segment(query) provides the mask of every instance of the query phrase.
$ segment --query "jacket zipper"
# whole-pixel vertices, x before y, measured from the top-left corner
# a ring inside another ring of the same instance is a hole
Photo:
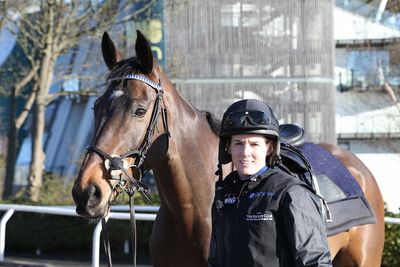
[[[237,197],[237,200],[236,209],[238,209],[240,204],[240,198],[244,190],[244,189],[248,183],[248,181],[246,181],[242,186]]]
[[[238,227],[238,223],[239,215],[238,217],[239,212],[238,212],[240,204],[240,197],[242,196],[244,189],[247,185],[248,181],[244,182],[240,189],[238,196],[237,194],[237,199],[235,217],[235,228],[234,226],[235,231],[234,231],[235,233],[238,231],[236,231]],[[233,246],[234,249],[233,254],[235,258],[234,265],[235,263],[235,267],[238,263],[239,262],[235,259],[238,255],[238,253],[236,253],[237,247],[236,245]],[[238,244],[237,243],[237,234],[235,234],[233,236],[234,241],[233,244]]]

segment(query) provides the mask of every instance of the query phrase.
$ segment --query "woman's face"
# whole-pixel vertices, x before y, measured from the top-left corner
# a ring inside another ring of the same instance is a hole
[[[266,157],[270,154],[272,149],[271,144],[263,135],[255,134],[245,134],[241,135],[234,135],[231,137],[231,141],[228,147],[228,153],[231,153],[232,161],[240,176],[247,176],[256,174],[259,170],[265,166],[266,162]]]

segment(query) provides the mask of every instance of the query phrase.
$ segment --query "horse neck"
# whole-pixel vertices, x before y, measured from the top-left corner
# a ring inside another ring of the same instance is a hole
[[[205,116],[185,99],[176,89],[166,76],[164,74],[163,81],[167,89],[167,96],[169,105],[167,107],[168,112],[171,116],[170,120],[171,124],[169,126],[171,130],[172,138],[177,142],[180,151],[190,150],[194,147],[203,146],[209,142],[218,142],[218,137],[212,130]]]
[[[217,155],[218,137],[213,132],[208,124],[206,117],[187,102],[170,83],[165,95],[169,117],[168,122],[171,136],[169,142],[169,147],[164,161],[155,171],[159,191],[166,205],[174,209],[179,208],[200,210],[199,216],[204,216],[204,212],[207,212],[212,199],[214,182],[216,177],[215,174],[217,163]]]

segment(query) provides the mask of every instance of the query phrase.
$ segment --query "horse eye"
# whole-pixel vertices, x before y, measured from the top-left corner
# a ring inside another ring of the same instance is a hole
[[[139,117],[143,117],[146,113],[146,109],[142,108],[138,108],[134,113],[134,116]]]

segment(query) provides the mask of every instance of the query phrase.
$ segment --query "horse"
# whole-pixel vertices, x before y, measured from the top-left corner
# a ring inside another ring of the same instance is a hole
[[[112,201],[125,185],[140,180],[140,169],[152,169],[155,177],[161,203],[154,223],[149,245],[152,262],[155,267],[207,266],[207,261],[211,231],[211,206],[213,201],[218,159],[218,147],[219,137],[210,114],[198,110],[185,100],[183,96],[179,93],[153,57],[149,43],[141,32],[137,30],[137,39],[135,45],[136,56],[124,59],[106,31],[102,39],[102,52],[105,63],[109,69],[108,80],[109,85],[104,94],[97,99],[94,106],[95,122],[95,133],[91,148],[86,154],[73,187],[72,192],[78,215],[89,218],[104,218],[108,213]],[[354,155],[333,145],[323,144],[322,146],[343,163],[358,182],[376,215],[377,223],[357,226],[328,238],[329,246],[334,266],[379,266],[383,250],[384,236],[384,210],[382,197],[374,177],[362,162]],[[114,155],[125,168],[110,168],[113,157],[107,155]],[[122,176],[131,176],[136,178],[121,181]]]

